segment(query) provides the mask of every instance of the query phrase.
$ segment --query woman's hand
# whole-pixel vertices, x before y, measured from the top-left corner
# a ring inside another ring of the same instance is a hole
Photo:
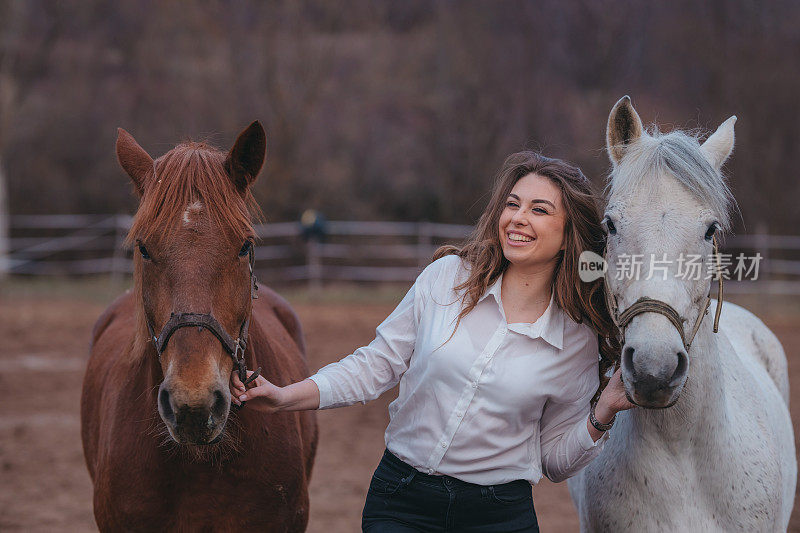
[[[623,384],[621,380],[621,369],[618,369],[613,375],[601,395],[595,407],[595,416],[598,422],[602,424],[608,424],[613,420],[617,412],[630,409],[637,406],[629,401],[628,401]],[[604,432],[594,427],[588,417],[586,423],[591,438],[595,441],[601,438]]]
[[[271,383],[262,376],[258,376],[253,382],[254,386],[248,390],[239,378],[238,374],[235,370],[231,375],[230,386],[231,396],[231,401],[237,405],[241,405],[241,401],[248,401],[250,407],[263,412],[273,412],[279,410],[283,404],[283,388],[275,385]],[[253,372],[248,370],[246,375],[250,376]]]
[[[610,379],[608,384],[601,394],[596,407],[595,415],[600,423],[608,423],[614,417],[617,412],[631,409],[637,406],[629,401],[626,395],[625,389],[621,379],[621,368],[618,368]]]

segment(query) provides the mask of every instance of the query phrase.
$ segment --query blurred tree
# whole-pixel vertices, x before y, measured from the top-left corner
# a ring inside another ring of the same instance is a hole
[[[8,142],[15,116],[33,93],[33,85],[42,79],[59,33],[61,20],[57,12],[57,6],[49,4],[30,4],[20,0],[8,0],[0,3],[0,77],[0,280],[8,273],[9,231],[9,209],[7,196],[6,153]]]
[[[0,0],[0,169],[7,171],[12,213],[131,211],[135,206],[112,152],[115,128],[123,125],[156,157],[188,135],[227,147],[239,130],[255,118],[264,121],[268,137],[267,163],[254,191],[269,220],[295,220],[307,207],[323,211],[332,219],[392,219],[472,223],[481,211],[490,179],[507,154],[528,147],[578,163],[600,188],[609,164],[603,151],[605,122],[612,103],[629,93],[645,121],[671,127],[712,129],[731,114],[737,114],[737,150],[728,167],[746,221],[767,223],[771,232],[796,232],[800,181],[791,178],[799,162],[796,94],[800,91],[800,72],[794,67],[800,54],[800,4],[786,0],[644,3],[631,0],[454,1],[320,0],[142,2],[138,0],[64,2]]]

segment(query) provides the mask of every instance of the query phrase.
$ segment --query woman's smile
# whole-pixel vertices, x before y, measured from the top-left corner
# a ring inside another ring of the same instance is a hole
[[[506,232],[507,234],[507,241],[510,246],[524,246],[529,244],[536,240],[535,237],[514,230],[510,230]]]

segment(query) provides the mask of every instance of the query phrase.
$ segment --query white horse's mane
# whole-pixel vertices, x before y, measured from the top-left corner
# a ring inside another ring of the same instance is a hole
[[[622,163],[616,166],[608,178],[607,192],[610,198],[626,192],[634,191],[643,186],[652,187],[654,180],[661,179],[664,173],[669,173],[701,201],[713,210],[721,227],[726,230],[730,228],[730,211],[735,205],[735,201],[722,173],[713,167],[703,154],[701,146],[697,136],[678,130],[663,134],[653,125],[649,132],[642,134],[640,138],[626,147]]]

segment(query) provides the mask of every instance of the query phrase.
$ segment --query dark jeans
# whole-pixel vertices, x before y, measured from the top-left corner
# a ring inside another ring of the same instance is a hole
[[[454,532],[462,533],[477,532],[539,532],[533,504],[531,486],[525,479],[498,485],[485,486],[464,482],[448,476],[433,476],[421,473],[386,450],[371,481],[362,516],[362,531],[367,532]]]

